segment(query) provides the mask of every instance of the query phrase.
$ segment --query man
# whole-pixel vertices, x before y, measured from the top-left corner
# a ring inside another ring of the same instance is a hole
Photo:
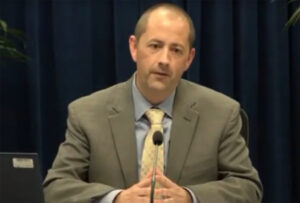
[[[187,203],[192,202],[207,203],[260,202],[262,197],[262,187],[257,172],[253,167],[248,155],[248,150],[240,133],[242,123],[239,115],[240,109],[239,104],[226,96],[204,87],[181,79],[182,75],[189,67],[195,55],[193,44],[195,33],[193,24],[189,16],[180,8],[174,5],[165,3],[153,6],[143,14],[136,25],[135,34],[129,37],[129,47],[132,58],[136,63],[137,69],[134,75],[130,80],[80,99],[70,104],[69,109],[68,127],[65,142],[60,146],[58,154],[44,182],[44,189],[46,202],[92,202],[140,203],[149,201],[152,170],[148,170],[145,178],[141,176],[144,142],[148,130],[153,127],[146,115],[149,108],[161,109],[163,113],[164,159],[164,168],[156,171],[156,179],[160,187],[155,189],[155,195],[160,196],[154,202],[164,202]]]

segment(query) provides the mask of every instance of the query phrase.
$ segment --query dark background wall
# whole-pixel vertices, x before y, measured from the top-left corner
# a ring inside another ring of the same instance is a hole
[[[63,140],[66,126],[66,109],[69,102],[79,97],[128,79],[136,69],[130,58],[128,48],[128,37],[133,31],[136,20],[143,10],[153,3],[161,1],[148,0],[0,0],[0,18],[6,20],[10,26],[23,30],[28,37],[26,53],[32,58],[26,64],[1,60],[0,67],[0,151],[39,152],[44,175],[51,165],[59,144]],[[197,34],[196,48],[197,52],[194,62],[184,77],[222,92],[238,100],[248,113],[250,121],[250,152],[254,164],[259,171],[265,190],[264,202],[300,202],[300,146],[299,108],[300,100],[300,22],[290,30],[284,29],[284,24],[295,7],[300,4],[298,0],[288,6],[287,0],[174,0],[169,1],[181,6],[190,14],[194,21]]]

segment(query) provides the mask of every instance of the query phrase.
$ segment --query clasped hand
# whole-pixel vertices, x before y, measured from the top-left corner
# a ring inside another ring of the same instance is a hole
[[[157,169],[156,172],[156,183],[159,183],[162,187],[154,191],[155,196],[163,196],[163,199],[155,199],[154,202],[157,203],[192,203],[192,199],[188,191],[181,187],[176,184],[166,177],[162,172]],[[150,170],[144,179],[140,180],[140,181],[129,188],[124,190],[115,198],[114,203],[149,203],[150,201],[151,184],[152,170]]]

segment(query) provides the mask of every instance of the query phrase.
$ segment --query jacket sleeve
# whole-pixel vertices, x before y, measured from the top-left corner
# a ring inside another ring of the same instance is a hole
[[[223,203],[256,203],[261,202],[263,189],[257,172],[250,161],[248,149],[243,138],[240,134],[242,124],[239,105],[234,105],[230,115],[226,123],[227,123],[223,131],[222,137],[219,144],[218,155],[218,180],[201,184],[186,186],[193,191],[200,203],[222,202]]]
[[[115,189],[107,185],[99,183],[89,183],[88,180],[89,160],[90,156],[88,140],[81,128],[77,118],[74,108],[71,103],[69,107],[69,115],[67,123],[66,137],[64,142],[60,146],[56,157],[51,168],[48,172],[43,184],[45,200],[48,203],[55,203],[72,202],[77,203],[81,202],[83,203],[90,202],[94,196],[98,198]]]

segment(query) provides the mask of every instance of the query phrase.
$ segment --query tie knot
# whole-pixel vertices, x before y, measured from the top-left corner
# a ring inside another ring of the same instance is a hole
[[[149,109],[146,113],[145,113],[151,124],[151,125],[156,124],[160,124],[162,123],[163,115],[164,117],[164,112],[162,110],[154,108]]]

